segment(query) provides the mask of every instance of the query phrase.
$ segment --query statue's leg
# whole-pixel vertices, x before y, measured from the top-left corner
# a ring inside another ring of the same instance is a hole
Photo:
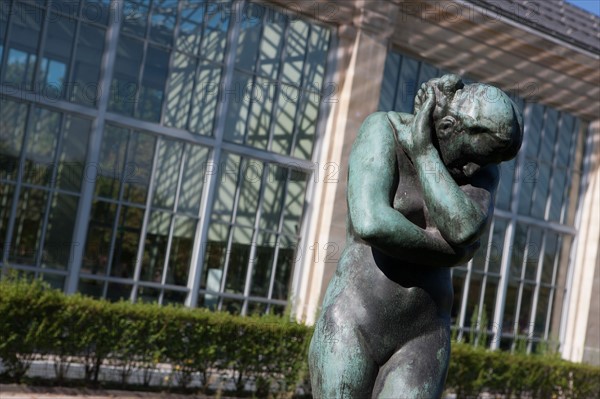
[[[438,398],[442,395],[450,358],[450,334],[449,327],[444,326],[432,331],[411,340],[393,355],[380,370],[373,391],[372,398],[383,399],[401,398],[412,399],[429,399]]]
[[[370,398],[374,382],[377,376],[378,368],[376,364],[371,358],[364,346],[364,342],[356,328],[346,323],[336,322],[325,313],[316,325],[309,352],[309,363],[311,378],[312,391],[314,399],[343,399]]]

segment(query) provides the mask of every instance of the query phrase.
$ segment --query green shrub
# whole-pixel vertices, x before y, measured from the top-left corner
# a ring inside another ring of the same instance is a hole
[[[298,384],[307,378],[307,348],[312,332],[311,328],[291,322],[286,318],[271,316],[242,317],[200,309],[167,306],[162,308],[152,304],[111,303],[78,295],[66,296],[37,281],[25,281],[10,277],[0,280],[0,357],[4,366],[4,381],[21,382],[33,360],[50,354],[55,363],[56,379],[63,380],[72,362],[84,363],[86,383],[98,383],[100,366],[110,364],[119,370],[121,381],[125,385],[134,370],[142,371],[144,385],[149,385],[151,375],[159,363],[170,363],[173,368],[172,380],[182,389],[186,389],[197,374],[201,377],[202,391],[207,391],[210,381],[221,375],[232,375],[238,391],[243,391],[246,380],[254,383],[256,397],[290,396]],[[510,397],[541,397],[600,398],[600,368],[567,362],[552,354],[529,355],[486,350],[480,346],[454,342],[446,387],[461,397],[476,397],[482,392]],[[484,342],[486,336],[478,336]]]

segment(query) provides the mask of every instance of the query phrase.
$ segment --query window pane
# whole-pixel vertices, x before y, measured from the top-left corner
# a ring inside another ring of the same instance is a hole
[[[127,162],[123,171],[124,199],[128,201],[140,203],[145,203],[146,199],[151,171],[156,138],[149,134],[139,132],[135,132],[131,135],[128,150]]]
[[[260,225],[259,225],[261,229],[273,231],[277,231],[281,214],[284,196],[285,184],[288,177],[288,170],[276,165],[270,164],[268,167],[268,177],[263,192],[263,198]]]
[[[224,94],[224,99],[227,103],[227,115],[224,134],[224,140],[240,143],[244,141],[247,130],[247,122],[250,116],[250,108],[252,104],[250,100],[255,90],[252,76],[237,72],[234,77],[232,86]]]
[[[296,112],[300,113],[295,129],[296,141],[294,151],[292,155],[295,157],[308,160],[311,159],[315,137],[319,111],[318,108],[321,103],[321,99],[314,93],[300,93],[299,104],[300,109]]]
[[[507,221],[499,218],[495,218],[493,228],[493,237],[488,249],[488,272],[500,273],[501,262],[505,236],[507,225]]]
[[[451,323],[454,327],[459,323],[459,319],[465,282],[466,273],[463,270],[453,269],[452,273],[453,291],[454,291],[453,302],[451,313]]]
[[[91,22],[107,25],[109,20],[110,8],[110,0],[83,0],[83,2],[81,14],[83,18]],[[125,13],[126,19],[129,14]]]
[[[139,103],[138,116],[143,119],[156,122],[160,120],[165,87],[168,71],[169,57],[170,53],[153,46],[148,46],[140,94]]]
[[[29,265],[35,265],[38,252],[41,246],[40,240],[43,221],[43,211],[45,208],[48,195],[46,191],[35,189],[22,188],[20,193],[13,234],[11,241],[11,253],[9,259],[10,262]]]
[[[179,199],[178,212],[185,212],[196,215],[198,214],[204,182],[209,177],[207,176],[208,170],[207,161],[209,153],[208,149],[199,146],[188,144],[185,151],[185,161]],[[213,165],[210,173],[220,173]]]
[[[173,58],[173,68],[169,76],[169,89],[166,100],[166,106],[165,125],[176,127],[183,129],[187,129],[187,121],[190,110],[190,103],[192,98],[193,86],[196,68],[196,59],[179,52],[175,52]]]
[[[150,0],[126,0],[124,6],[124,19],[122,25],[122,32],[142,38],[144,38],[146,34],[147,19],[148,17]]]
[[[62,98],[64,94],[64,85],[68,77],[68,71],[73,43],[75,28],[75,21],[61,15],[55,13],[51,13],[49,18],[44,52],[40,70],[42,80],[46,86],[46,95],[55,98]]]
[[[94,201],[91,211],[86,244],[82,265],[81,272],[95,274],[104,275],[106,272],[110,254],[111,239],[116,213],[116,205],[100,201]]]
[[[257,161],[244,159],[242,162],[241,171],[241,182],[240,180],[241,188],[235,219],[235,223],[240,225],[252,227],[255,221],[260,189],[263,170],[263,164]]]
[[[35,63],[38,55],[36,55],[38,44],[42,20],[45,12],[38,8],[32,2],[15,2],[12,9],[10,43],[7,45],[9,50],[6,71],[4,71],[4,82],[9,83],[25,90],[31,90],[34,73]]]
[[[170,46],[173,40],[173,34],[177,12],[178,0],[154,0],[153,3],[150,34],[150,39],[158,43]]]
[[[170,214],[163,212],[155,211],[151,213],[148,224],[145,242],[142,272],[141,279],[147,281],[161,282],[164,268],[165,258],[167,247],[168,236],[171,220]]]
[[[276,79],[279,71],[279,62],[281,54],[281,46],[283,42],[286,19],[281,13],[274,13],[273,17],[270,14],[264,23],[263,37],[260,43],[258,56],[259,60],[259,66],[258,73],[270,79]]]
[[[205,262],[205,269],[201,284],[201,288],[215,292],[219,292],[223,273],[223,269],[226,259],[227,244],[229,233],[229,227],[221,224],[211,223],[208,230],[208,237],[206,245]],[[207,301],[211,302],[208,306],[216,304],[216,296],[207,296]]]
[[[199,55],[204,58],[218,62],[222,62],[224,57],[224,53],[226,46],[228,29],[230,22],[230,15],[225,11],[232,8],[231,0],[212,0],[207,3],[207,8],[205,20],[206,25],[203,33],[202,44]]]
[[[211,214],[212,220],[228,223],[232,221],[231,219],[237,187],[242,178],[238,175],[240,172],[240,157],[236,155],[224,153],[218,170],[219,176],[218,185]]]
[[[263,25],[262,18],[265,12],[264,7],[256,4],[250,3],[242,9],[242,19],[240,22],[240,30],[238,38],[238,43],[235,64],[236,68],[251,72],[254,71],[257,58],[260,38]]]
[[[180,20],[180,27],[178,35],[176,39],[176,47],[182,51],[191,54],[195,54],[200,45],[203,32],[203,22],[207,16],[205,16],[206,2],[185,2],[182,6]]]
[[[22,146],[27,112],[27,105],[21,103],[0,99],[0,180],[4,179],[16,181],[19,168],[19,158]]]
[[[298,252],[298,243],[295,238],[288,237],[281,235],[279,243],[279,251],[277,259],[277,267],[274,281],[272,299],[288,300],[290,292],[289,291],[293,269],[296,264],[300,259]]]
[[[197,221],[195,219],[179,216],[175,217],[171,249],[169,259],[169,266],[167,276],[167,283],[170,284],[185,286],[187,285],[188,276],[192,253]]]
[[[6,237],[10,215],[13,202],[14,186],[11,184],[0,184],[0,254],[0,259],[3,259],[4,252],[10,242],[10,238]]]
[[[115,302],[125,300],[129,300],[131,293],[132,287],[131,285],[114,283],[108,283],[107,293],[106,298],[107,300]]]
[[[80,30],[75,57],[73,75],[73,84],[71,89],[70,100],[80,104],[94,106],[98,100],[99,92],[98,84],[102,55],[104,51],[104,42],[105,30],[81,22]]]
[[[300,232],[300,223],[303,210],[307,184],[306,185],[307,175],[300,172],[292,172],[292,175],[288,183],[285,202],[284,211],[283,232],[296,237]]]
[[[56,194],[53,199],[51,206],[44,246],[44,250],[42,258],[42,266],[66,270],[72,258],[72,252],[75,247],[84,244],[73,240],[73,233],[78,205],[78,197],[60,194]]]
[[[238,227],[234,227],[232,233],[232,243],[226,279],[225,291],[231,293],[236,293],[241,294],[244,292],[248,263],[250,259],[251,244],[252,238],[252,229]]]
[[[57,183],[57,187],[68,191],[79,192],[84,173],[88,172],[85,161],[86,157],[89,135],[92,121],[71,116],[70,115],[67,119],[63,136],[61,153],[58,160]],[[94,171],[89,170],[92,175],[85,175],[85,179],[92,179]]]
[[[272,146],[271,151],[282,154],[289,155],[293,144],[292,139],[295,128],[295,122],[300,94],[299,90],[293,86],[281,84],[278,91],[277,101],[275,115],[273,121],[274,125],[273,129]],[[306,118],[310,119],[310,115],[302,114],[302,118]]]
[[[172,140],[161,140],[158,151],[157,167],[155,179],[156,188],[154,193],[152,205],[156,207],[171,209],[174,207],[180,168],[180,163],[182,158],[183,144]]]
[[[500,179],[496,195],[495,206],[500,209],[506,210],[510,210],[510,205],[512,198],[513,183],[519,178],[515,176],[516,166],[516,158],[514,158],[507,162],[502,162],[500,165]]]
[[[52,172],[60,125],[60,114],[41,108],[34,109],[34,115],[31,133],[28,138],[25,163],[26,172],[24,178],[25,181],[35,184],[44,185],[51,185]]]
[[[304,75],[304,82],[303,86],[309,88],[313,88],[320,92],[324,87],[325,83],[325,68],[327,60],[327,54],[329,46],[330,30],[327,28],[315,25],[312,25],[310,36],[308,42],[307,57]]]
[[[262,149],[267,149],[269,137],[269,132],[271,124],[271,119],[275,89],[275,86],[270,84],[269,82],[261,78],[256,78],[248,93],[249,98],[243,100],[250,102],[250,111],[247,121],[246,144]]]
[[[268,293],[272,268],[275,254],[276,236],[272,234],[260,233],[256,240],[256,253],[252,260],[253,268],[250,295],[266,297]]]
[[[135,101],[138,88],[138,78],[141,72],[141,64],[143,52],[143,42],[122,36],[120,37],[117,52],[117,57],[114,69],[114,75],[109,103],[109,110],[116,111],[128,115],[133,115]]]
[[[133,275],[137,261],[137,251],[140,238],[140,233],[144,211],[138,208],[123,206],[121,211],[113,255],[111,275],[116,277],[129,278],[133,277]]]
[[[284,62],[282,70],[281,80],[286,83],[299,86],[302,81],[306,51],[310,28],[309,24],[301,20],[296,20],[290,24],[286,36],[286,42],[284,48]]]
[[[221,67],[208,63],[200,61],[195,78],[195,86],[192,98],[192,104],[189,117],[189,129],[193,132],[204,135],[213,135],[214,120],[219,101],[226,101],[218,95],[221,86]],[[241,95],[233,94],[234,101],[242,101],[235,98],[241,98]],[[225,100],[233,95],[225,93]],[[237,85],[235,87],[236,92],[237,94]],[[236,117],[233,112],[232,117]]]
[[[95,195],[115,199],[119,196],[120,183],[123,178],[123,170],[125,162],[125,153],[129,134],[127,129],[117,127],[106,124],[99,156],[99,161],[98,165],[89,165],[90,171],[89,175],[85,178],[92,178],[96,175],[96,184]],[[92,169],[97,166],[95,174]]]

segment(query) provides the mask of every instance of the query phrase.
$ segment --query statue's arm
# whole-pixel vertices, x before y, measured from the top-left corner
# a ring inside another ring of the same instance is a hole
[[[425,100],[417,113],[411,121],[402,121],[399,113],[389,112],[387,117],[399,140],[408,154],[416,170],[423,192],[424,200],[432,220],[439,232],[447,242],[454,246],[466,247],[476,242],[488,224],[493,211],[494,194],[498,183],[498,165],[491,164],[481,169],[472,176],[470,184],[460,187],[449,173],[432,141],[433,130],[431,124],[432,114],[435,103],[433,87],[424,85],[419,93]],[[404,127],[410,124],[410,128]]]
[[[480,169],[471,179],[471,183],[464,186],[458,186],[445,167],[436,149],[433,147],[416,156],[413,162],[423,190],[424,198],[431,218],[442,235],[450,244],[458,246],[465,246],[477,241],[487,226],[493,213],[494,194],[498,183],[499,172],[497,165],[493,164]],[[435,164],[435,170],[431,166]]]
[[[474,251],[474,245],[469,248],[456,248],[449,244],[435,228],[423,229],[411,222],[393,207],[393,200],[398,182],[398,170],[395,151],[396,145],[391,128],[384,113],[375,113],[368,117],[363,124],[350,154],[348,182],[348,202],[351,227],[356,235],[383,253],[408,262],[434,266],[449,266],[468,260]]]

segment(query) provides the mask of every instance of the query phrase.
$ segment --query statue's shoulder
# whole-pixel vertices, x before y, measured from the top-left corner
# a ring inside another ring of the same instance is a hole
[[[393,137],[393,130],[390,124],[390,122],[387,116],[387,112],[374,112],[365,118],[360,128],[359,134],[356,141],[375,140],[385,140]]]

